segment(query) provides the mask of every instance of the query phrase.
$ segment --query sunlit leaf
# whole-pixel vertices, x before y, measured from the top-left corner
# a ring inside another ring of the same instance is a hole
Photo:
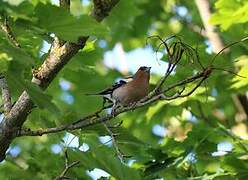
[[[44,108],[48,110],[52,113],[59,113],[59,111],[57,107],[52,102],[52,97],[44,93],[40,88],[33,84],[25,82],[25,81],[20,78],[22,77],[18,77],[10,73],[8,73],[8,78],[10,83],[11,82],[13,87],[14,85],[17,89],[22,90],[26,90],[31,98],[34,102],[39,108],[44,109]]]
[[[48,4],[44,5],[45,4],[40,4],[36,7],[35,12],[35,14],[37,18],[37,25],[44,29],[48,32],[50,33],[54,33],[65,40],[74,41],[72,42],[77,42],[77,41],[79,37],[92,35],[99,36],[105,35],[107,32],[107,28],[103,25],[95,21],[92,17],[84,15],[83,15],[78,18],[73,16],[68,12],[56,6],[53,6]],[[46,12],[45,14],[43,13]]]

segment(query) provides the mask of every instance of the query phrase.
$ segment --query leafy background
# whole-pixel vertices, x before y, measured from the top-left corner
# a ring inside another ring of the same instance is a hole
[[[95,92],[109,85],[118,78],[134,72],[140,66],[149,63],[156,69],[152,72],[151,88],[161,76],[165,63],[161,62],[161,67],[157,63],[155,49],[155,44],[152,40],[150,45],[146,45],[146,38],[151,35],[159,35],[164,38],[178,33],[185,42],[194,47],[198,46],[200,58],[205,65],[209,63],[214,54],[210,43],[206,37],[192,30],[191,26],[202,28],[203,24],[194,1],[170,0],[162,0],[150,1],[146,0],[120,1],[110,14],[101,24],[96,22],[88,15],[92,7],[92,1],[72,0],[71,10],[70,14],[56,6],[57,1],[41,0],[0,1],[0,11],[8,14],[11,27],[22,48],[15,48],[4,34],[0,31],[0,71],[6,73],[14,102],[23,90],[27,90],[37,107],[29,116],[24,126],[33,129],[51,127],[75,120],[100,108],[102,102],[100,98],[85,96],[86,93]],[[248,179],[248,143],[247,114],[237,101],[237,96],[247,95],[248,80],[222,71],[214,71],[213,75],[208,80],[205,86],[200,87],[192,96],[168,102],[158,102],[144,108],[122,114],[110,122],[114,124],[122,120],[124,124],[113,130],[118,134],[116,140],[121,151],[130,157],[121,162],[117,157],[109,135],[101,124],[82,130],[60,133],[38,137],[23,137],[15,139],[8,152],[7,159],[0,164],[0,179],[50,179],[59,175],[64,166],[64,151],[67,150],[70,161],[79,160],[81,164],[69,170],[67,176],[76,179],[96,179],[102,176],[118,179],[153,179],[157,178],[172,179]],[[32,67],[36,67],[41,64],[47,55],[47,49],[50,45],[51,41],[47,33],[53,33],[65,40],[75,42],[79,36],[91,36],[85,48],[79,52],[59,74],[45,93],[34,86],[30,83]],[[247,36],[248,26],[248,0],[219,0],[210,2],[212,14],[210,22],[217,26],[216,31],[226,45]],[[245,42],[229,49],[229,53],[220,55],[213,66],[234,71],[248,78],[248,46]],[[186,65],[179,65],[174,76],[168,78],[168,84],[184,77],[191,73],[191,67]],[[152,58],[148,61],[142,59],[142,53],[149,51]],[[136,52],[137,59],[128,59],[123,57]],[[109,53],[113,55],[112,60],[107,59]],[[113,53],[117,47],[117,53]]]

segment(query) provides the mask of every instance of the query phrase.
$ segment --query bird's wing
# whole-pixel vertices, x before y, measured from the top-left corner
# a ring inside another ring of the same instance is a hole
[[[112,94],[113,91],[118,88],[122,86],[127,83],[126,81],[122,80],[121,80],[117,82],[110,87],[105,89],[97,94],[101,95]]]
[[[105,89],[97,93],[89,94],[85,94],[88,95],[101,95],[102,96],[107,95],[111,95],[114,90],[126,84],[127,82],[123,80],[121,80],[117,82],[112,85],[112,86]]]

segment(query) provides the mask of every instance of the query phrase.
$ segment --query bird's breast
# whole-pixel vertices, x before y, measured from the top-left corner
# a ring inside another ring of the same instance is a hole
[[[114,90],[112,95],[114,99],[118,101],[120,104],[124,105],[128,105],[138,101],[144,97],[148,94],[148,85],[146,84],[130,82],[130,83],[127,84],[121,87]]]

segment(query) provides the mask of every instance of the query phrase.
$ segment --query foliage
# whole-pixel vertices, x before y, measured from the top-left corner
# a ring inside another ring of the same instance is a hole
[[[226,0],[228,1],[223,0],[219,0],[219,1],[215,3],[215,6],[218,11],[212,16],[211,22],[214,24],[219,24],[223,30],[224,30],[228,29],[231,25],[238,24],[244,24],[247,22],[248,16],[248,5],[246,0],[242,1],[234,0]]]
[[[247,117],[242,109],[236,103],[235,96],[247,93],[248,83],[247,79],[219,70],[214,70],[212,76],[191,96],[168,101],[160,101],[138,109],[124,113],[109,122],[111,126],[115,126],[118,122],[123,121],[121,125],[113,129],[118,147],[123,154],[128,155],[123,162],[117,157],[113,141],[107,143],[109,134],[102,124],[91,126],[85,129],[33,137],[19,137],[14,140],[8,152],[8,157],[0,165],[0,179],[51,179],[57,177],[64,168],[64,151],[68,152],[69,161],[80,161],[79,165],[68,170],[66,176],[76,179],[91,179],[90,172],[96,168],[103,170],[109,174],[109,179],[154,179],[158,178],[171,179],[248,179],[248,165],[247,161],[248,141]],[[103,59],[107,52],[112,50],[120,42],[127,53],[138,48],[154,48],[154,59],[156,59],[157,42],[153,40],[149,42],[151,46],[146,45],[146,38],[151,35],[159,35],[166,38],[177,33],[189,46],[197,48],[201,62],[205,67],[209,64],[214,55],[206,52],[207,45],[205,37],[191,29],[192,25],[202,27],[202,23],[194,1],[157,0],[153,1],[144,0],[120,1],[106,19],[100,23],[94,20],[89,14],[93,6],[91,2],[71,0],[71,13],[53,4],[48,0],[39,0],[13,1],[0,1],[0,14],[7,17],[11,28],[21,48],[15,47],[3,31],[0,31],[0,71],[6,75],[14,103],[23,90],[27,91],[37,107],[30,113],[24,127],[34,129],[52,127],[76,120],[101,108],[101,98],[97,97],[85,96],[86,93],[95,92],[106,87],[118,78],[127,74],[105,66]],[[45,92],[31,83],[33,67],[38,67],[48,55],[43,49],[45,43],[51,44],[51,38],[50,34],[54,34],[63,40],[77,43],[77,38],[83,36],[90,36],[84,49],[79,51],[57,76]],[[226,44],[237,41],[247,36],[248,6],[248,0],[219,0],[211,4],[214,9],[210,22],[217,25],[217,31]],[[229,48],[229,53],[219,55],[212,65],[215,67],[230,70],[248,78],[248,46],[246,41]],[[175,73],[166,80],[165,87],[194,73],[193,69],[200,67],[187,61],[185,57],[185,63],[180,64],[175,68]],[[154,73],[151,80],[151,88],[154,88],[157,81],[161,75]],[[219,148],[224,144],[232,147],[227,150]],[[159,128],[162,134],[155,131]]]

